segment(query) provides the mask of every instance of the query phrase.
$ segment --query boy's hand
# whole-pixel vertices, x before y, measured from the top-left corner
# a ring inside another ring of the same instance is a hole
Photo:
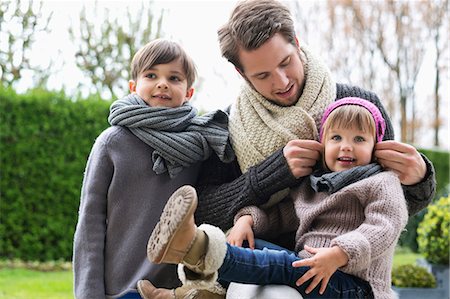
[[[283,149],[283,153],[289,167],[294,177],[298,179],[298,178],[303,177],[312,173],[313,168],[317,162],[320,158],[323,151],[323,145],[317,141],[311,140],[290,140],[287,144]]]
[[[397,173],[402,184],[405,185],[413,185],[422,181],[425,176],[427,168],[425,163],[422,157],[416,149],[411,145],[394,141],[383,141],[375,145],[375,156],[380,164],[385,168],[390,169]]]
[[[319,293],[322,295],[324,293],[330,278],[339,267],[347,265],[348,257],[344,251],[340,247],[336,246],[328,248],[313,248],[305,245],[305,250],[314,255],[310,258],[299,260],[292,263],[292,267],[298,267],[307,266],[311,268],[301,277],[297,280],[296,284],[298,287],[313,277],[313,279],[305,291],[308,294],[321,282]]]
[[[237,246],[241,247],[244,240],[247,240],[251,249],[255,249],[254,234],[252,229],[253,223],[253,218],[249,215],[244,215],[237,220],[235,224],[230,231],[227,237],[227,242],[231,245]]]

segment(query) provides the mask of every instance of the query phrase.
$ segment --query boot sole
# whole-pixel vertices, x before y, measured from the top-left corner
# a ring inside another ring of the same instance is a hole
[[[148,259],[155,263],[161,263],[169,249],[168,243],[169,245],[178,231],[186,220],[186,216],[192,214],[195,210],[197,206],[197,195],[195,189],[191,186],[186,185],[181,187],[174,192],[166,203],[159,221],[155,227],[149,239],[147,247],[147,253]]]

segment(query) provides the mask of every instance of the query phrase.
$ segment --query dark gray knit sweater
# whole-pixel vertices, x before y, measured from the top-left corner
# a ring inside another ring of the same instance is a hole
[[[197,187],[199,203],[195,216],[197,224],[206,223],[218,226],[224,230],[232,228],[234,216],[242,207],[253,205],[258,206],[265,203],[275,192],[291,187],[299,185],[303,178],[296,179],[291,173],[288,165],[280,149],[259,164],[250,168],[246,173],[242,174],[236,160],[228,164],[223,163],[214,155],[203,163]],[[423,181],[415,185],[402,187],[407,201],[409,215],[415,214],[428,205],[433,198],[436,187],[436,180],[433,165],[427,158],[423,156],[427,166],[427,172]],[[346,97],[359,97],[369,100],[378,107],[386,121],[386,129],[384,140],[394,140],[393,128],[390,119],[376,94],[357,87],[337,83],[336,98],[340,99]]]

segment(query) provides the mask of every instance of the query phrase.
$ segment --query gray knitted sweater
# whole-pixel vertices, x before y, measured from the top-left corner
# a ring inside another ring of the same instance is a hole
[[[175,265],[158,265],[150,263],[146,256],[146,247],[149,237],[159,218],[168,198],[179,187],[186,184],[196,184],[200,164],[183,169],[175,178],[170,179],[168,173],[158,175],[152,170],[153,166],[152,157],[153,149],[138,138],[124,127],[113,126],[105,130],[96,140],[88,160],[84,178],[77,226],[74,241],[74,290],[76,298],[83,299],[117,298],[132,290],[136,291],[136,282],[140,279],[147,279],[159,287],[173,288],[179,285]]]
[[[272,194],[289,187],[297,186],[302,182],[302,178],[296,179],[292,176],[281,149],[270,156],[264,161],[250,168],[246,173],[242,174],[236,160],[228,164],[221,162],[214,154],[203,163],[197,187],[199,203],[195,216],[197,224],[210,223],[226,230],[232,227],[234,217],[241,208],[252,205],[258,206],[267,202]],[[432,163],[423,155],[427,168],[427,172],[423,181],[415,185],[409,186],[402,186],[410,215],[416,214],[431,202],[436,188],[435,172]],[[376,94],[357,87],[337,83],[337,99],[352,96],[363,98],[369,100],[379,108],[387,124],[384,140],[394,140],[394,134],[391,122],[385,110]]]
[[[313,247],[330,247],[336,245],[345,251],[349,258],[348,264],[338,270],[357,276],[368,281],[376,298],[395,298],[394,294],[391,288],[391,269],[395,246],[402,230],[406,224],[408,219],[407,209],[399,179],[393,172],[386,171],[351,184],[332,194],[322,192],[316,193],[311,187],[307,178],[299,187],[292,190],[289,198],[275,206],[265,211],[254,206],[242,209],[235,218],[244,215],[251,215],[253,219],[255,236],[264,238],[272,235],[291,231],[297,228],[295,239],[295,249],[303,259],[312,256],[302,248],[306,245]]]

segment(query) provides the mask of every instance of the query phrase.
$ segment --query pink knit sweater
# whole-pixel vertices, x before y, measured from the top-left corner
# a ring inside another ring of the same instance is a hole
[[[400,234],[407,222],[408,218],[406,203],[399,179],[393,172],[386,171],[352,184],[332,194],[322,192],[317,194],[309,185],[309,180],[305,179],[302,185],[291,192],[291,199],[285,200],[273,207],[265,211],[254,206],[244,208],[237,214],[235,219],[243,215],[252,215],[254,222],[254,228],[255,235],[261,238],[277,235],[282,232],[296,231],[296,245],[295,249],[300,257],[305,258],[311,255],[303,249],[305,244],[314,247],[328,247],[337,245],[345,251],[349,258],[348,264],[339,270],[359,277],[369,282],[376,298],[394,298],[394,293],[391,289],[391,272],[394,250]]]

